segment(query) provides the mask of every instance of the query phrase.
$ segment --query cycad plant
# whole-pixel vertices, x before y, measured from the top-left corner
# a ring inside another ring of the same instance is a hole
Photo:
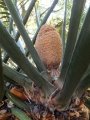
[[[73,3],[71,13],[69,28],[67,37],[65,36],[66,34],[67,0],[65,0],[65,14],[63,23],[63,27],[62,40],[59,34],[53,26],[45,24],[51,13],[59,0],[54,0],[50,7],[48,9],[43,19],[38,18],[38,15],[36,11],[36,16],[37,20],[40,20],[36,31],[34,34],[33,38],[30,38],[26,30],[25,25],[35,5],[38,1],[34,0],[31,1],[29,6],[27,10],[23,15],[25,14],[25,17],[21,17],[16,5],[17,1],[4,0],[2,6],[2,1],[0,4],[1,7],[7,6],[9,13],[10,21],[10,29],[6,29],[5,25],[1,19],[0,22],[0,43],[1,47],[0,66],[0,120],[42,120],[89,120],[90,98],[89,88],[90,86],[90,6],[87,12],[82,27],[80,25],[82,14],[85,6],[86,0],[73,0]],[[18,47],[17,42],[21,39],[23,39],[25,45],[26,45],[24,54],[20,47]],[[23,10],[21,11],[25,11],[24,5],[28,3],[28,1],[20,0],[19,4],[20,4]],[[16,24],[17,30],[13,28]],[[37,9],[35,6],[35,12]]]

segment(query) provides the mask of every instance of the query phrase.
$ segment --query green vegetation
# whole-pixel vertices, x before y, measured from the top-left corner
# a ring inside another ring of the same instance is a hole
[[[66,1],[60,0],[54,0],[49,2],[43,3],[43,0],[0,0],[0,51],[0,103],[8,101],[7,104],[7,108],[11,110],[10,114],[15,116],[21,120],[31,120],[33,119],[38,120],[49,119],[48,114],[51,115],[51,120],[55,119],[59,119],[64,120],[60,115],[64,116],[64,112],[68,115],[68,109],[70,113],[69,115],[71,120],[71,111],[73,107],[75,111],[81,116],[80,112],[76,109],[80,107],[82,113],[82,106],[86,105],[85,112],[85,120],[89,120],[89,115],[90,105],[90,89],[89,91],[90,85],[90,4],[90,0],[64,0]],[[45,23],[52,25],[56,28],[60,35],[62,39],[63,51],[62,61],[58,67],[60,74],[57,81],[52,82],[54,78],[51,78],[49,73],[46,67],[40,58],[35,48],[35,43],[37,35],[40,29]],[[12,86],[16,86],[23,89],[20,90],[24,91],[25,96],[27,96],[26,102],[21,99],[10,93],[10,90],[14,87]],[[53,82],[57,82],[55,84],[61,84],[62,88],[55,87]],[[60,113],[59,118],[55,114],[55,109]],[[11,100],[14,105],[9,108],[8,106]],[[72,100],[73,102],[74,98],[77,102],[77,97],[79,100],[78,106],[75,100],[73,104]],[[76,112],[74,116],[79,119],[81,117],[77,117]],[[0,105],[0,110],[2,108]],[[84,120],[82,115],[82,120]],[[11,115],[11,119],[13,116]],[[88,95],[87,93],[88,90]]]

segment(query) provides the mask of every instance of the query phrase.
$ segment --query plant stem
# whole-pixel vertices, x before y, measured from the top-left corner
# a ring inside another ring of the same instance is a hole
[[[18,120],[31,120],[31,118],[29,118],[25,112],[17,108],[11,108],[11,110],[12,114],[16,116],[18,118],[20,119]]]
[[[64,13],[64,18],[62,31],[62,36],[63,48],[63,53],[64,55],[65,46],[65,42],[66,30],[65,31],[66,27],[66,22],[67,10],[67,0],[65,0],[65,4]]]
[[[90,66],[89,66],[85,73],[81,79],[81,80],[75,92],[75,94],[76,96],[81,97],[81,96],[90,86]]]
[[[60,76],[60,80],[63,80],[64,81],[66,74],[67,71],[69,66],[71,57],[76,43],[78,30],[81,16],[85,3],[85,0],[73,0],[73,5],[71,15],[69,29],[67,40],[65,51],[62,63],[62,67]]]
[[[60,102],[58,103],[62,105],[60,106],[65,106],[69,101],[75,91],[77,86],[80,82],[81,78],[85,72],[90,63],[90,7],[87,13],[86,19],[85,20],[80,34],[75,48],[71,59],[70,64],[65,77],[65,81],[61,92],[59,96],[57,96],[57,100]]]
[[[32,87],[32,81],[26,76],[16,71],[4,64],[3,65],[3,74],[8,78],[18,83],[19,85],[28,87],[29,89],[31,85]]]
[[[29,6],[25,16],[23,19],[23,24],[25,25],[32,11],[33,7],[35,4],[36,0],[32,0]],[[17,42],[20,36],[20,34],[18,30],[15,36],[15,41]],[[4,62],[6,63],[8,61],[9,57],[8,53],[4,58],[3,61]]]
[[[54,0],[51,6],[45,16],[41,23],[34,36],[32,40],[34,45],[34,43],[35,43],[37,35],[42,25],[46,23],[47,20],[54,8],[58,2],[58,0]]]
[[[2,101],[4,94],[4,86],[3,73],[2,66],[1,53],[1,46],[0,49],[0,101]]]
[[[34,66],[32,65],[21,51],[19,47],[17,45],[14,40],[7,31],[1,22],[0,23],[0,42],[2,46],[7,52],[15,62],[18,66],[19,65],[22,70],[27,74],[30,79],[31,77],[32,82],[33,80],[37,86],[41,88],[44,92],[45,93],[48,95],[51,94],[52,91],[56,89],[48,82],[48,81],[44,79]]]
[[[27,32],[26,31],[21,19],[20,20],[20,16],[18,14],[16,9],[11,0],[6,1],[8,0],[4,0],[13,18],[13,19],[15,22],[22,37],[31,55],[39,71],[41,72],[45,70],[46,70],[44,65],[42,61],[41,61],[39,56],[38,55],[38,54],[35,49],[31,40]]]

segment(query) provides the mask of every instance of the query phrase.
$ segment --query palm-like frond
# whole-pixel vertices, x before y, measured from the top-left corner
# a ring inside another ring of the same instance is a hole
[[[2,64],[1,51],[1,47],[0,50],[0,102],[3,98],[4,94],[4,85],[3,72]]]
[[[6,5],[4,1],[5,0],[0,0],[0,18],[4,23],[7,27],[8,27],[10,16],[10,14]]]

